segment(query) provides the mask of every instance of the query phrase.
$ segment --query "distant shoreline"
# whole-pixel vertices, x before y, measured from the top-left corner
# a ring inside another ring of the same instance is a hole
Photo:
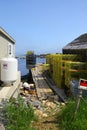
[[[26,55],[22,55],[18,56],[15,56],[15,58],[20,59],[26,59]],[[46,54],[42,54],[40,55],[36,55],[37,58],[45,58],[46,56]]]

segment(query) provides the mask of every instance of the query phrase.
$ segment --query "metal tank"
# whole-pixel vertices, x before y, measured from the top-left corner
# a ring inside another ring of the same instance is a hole
[[[5,58],[1,59],[1,81],[5,82],[3,83],[9,82],[13,82],[17,80],[17,76],[18,64],[17,59],[13,58]]]

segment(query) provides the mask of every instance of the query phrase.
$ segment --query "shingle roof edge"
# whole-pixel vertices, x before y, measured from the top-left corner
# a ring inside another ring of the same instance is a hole
[[[15,40],[5,31],[1,26],[0,28],[0,32],[6,36],[9,40],[11,40],[12,43],[15,44]]]

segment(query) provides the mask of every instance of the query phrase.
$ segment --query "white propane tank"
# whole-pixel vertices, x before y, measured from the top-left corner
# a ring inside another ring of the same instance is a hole
[[[9,82],[13,82],[17,80],[17,76],[18,64],[17,60],[14,58],[3,58],[1,61],[1,81],[3,81],[5,83]]]

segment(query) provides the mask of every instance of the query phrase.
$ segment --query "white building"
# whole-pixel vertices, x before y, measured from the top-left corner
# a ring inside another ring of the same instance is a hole
[[[14,49],[15,41],[1,26],[0,28],[0,101],[1,103],[2,99],[7,99],[8,97],[8,99],[13,95],[16,90],[18,90],[18,86],[20,85],[20,72],[16,69],[16,72],[14,71],[15,69],[14,70],[15,65],[14,67],[12,62],[12,67],[10,63],[9,61],[9,63],[11,67],[12,68],[8,67],[9,69],[6,68],[6,73],[3,74],[2,72],[3,68],[1,67],[2,61],[1,59],[7,58],[8,61],[8,58],[12,58],[13,57],[14,59],[15,55]],[[13,75],[14,74],[15,74],[17,78],[16,79],[13,83],[13,85],[8,86],[8,87],[4,85],[2,85],[1,80],[2,82],[1,78],[2,80],[2,75],[1,74],[5,75],[3,77],[8,78],[9,76],[12,77]],[[13,73],[13,74],[11,73],[12,71]],[[19,67],[15,67],[17,68]]]
[[[0,58],[8,57],[9,56],[14,57],[14,47],[15,41],[4,29],[0,27]]]

